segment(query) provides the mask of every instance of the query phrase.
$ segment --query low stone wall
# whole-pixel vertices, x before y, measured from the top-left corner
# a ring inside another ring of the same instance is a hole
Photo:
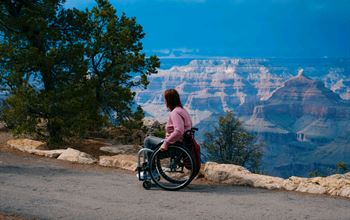
[[[137,165],[137,159],[135,155],[129,155],[119,154],[121,155],[109,156],[100,156],[99,161],[99,165],[104,166],[111,167],[115,167],[131,171],[136,171]]]
[[[282,178],[256,174],[250,172],[243,167],[231,164],[220,164],[212,162],[206,162],[204,169],[204,177],[212,182],[236,185],[243,185],[268,189],[278,189],[318,194],[329,194],[329,195],[346,197],[350,198],[350,172],[345,174],[337,174],[326,177],[302,178],[293,176],[287,179]]]
[[[7,141],[7,144],[12,148],[19,150],[23,152],[26,152],[30,150],[36,150],[45,149],[46,145],[44,142],[23,138],[24,139],[14,139]]]
[[[60,159],[61,160],[65,160],[78,163],[88,164],[92,164],[97,162],[98,160],[93,157],[90,155],[71,148],[63,149],[49,150],[45,150],[45,148],[46,144],[42,142],[28,139],[14,139],[7,142],[8,146],[14,149],[20,150],[20,151],[47,157]]]
[[[317,194],[326,194],[334,196],[350,197],[350,172],[345,174],[337,174],[326,177],[302,178],[293,176],[287,179],[251,173],[250,171],[243,167],[231,164],[220,164],[213,162],[208,162],[202,166],[199,176],[212,182],[224,184],[241,185],[270,189],[277,189]],[[120,151],[120,154],[112,156],[100,156],[99,161],[90,155],[71,148],[60,150],[44,150],[46,145],[43,142],[26,139],[15,139],[7,142],[10,147],[21,151],[39,155],[78,163],[89,164],[97,163],[102,166],[115,167],[132,171],[135,171],[137,167],[137,158],[135,154],[126,154],[125,149]]]

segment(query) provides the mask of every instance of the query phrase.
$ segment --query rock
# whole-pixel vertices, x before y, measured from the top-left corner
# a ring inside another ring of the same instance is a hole
[[[97,162],[97,159],[86,153],[70,148],[66,149],[57,159],[80,163],[85,164],[92,164]]]
[[[156,120],[152,119],[144,119],[143,121],[143,125],[147,127],[157,127],[161,124]]]
[[[316,183],[327,188],[334,189],[338,189],[342,187],[342,186],[349,185],[350,187],[350,180],[345,179],[343,175],[340,175],[335,177],[331,176],[327,177],[321,177],[318,181],[317,179]],[[313,181],[315,181],[314,179]]]
[[[327,194],[333,195],[335,196],[337,195],[350,197],[350,191],[347,191],[346,188],[350,189],[350,179],[345,175],[339,174],[335,174],[327,177],[321,178],[320,177],[319,184],[327,189]]]
[[[284,180],[282,188],[286,190],[292,191],[297,189],[299,185],[303,180],[303,178],[293,176],[291,177],[290,177],[286,180]]]
[[[263,188],[270,189],[280,189],[283,183],[283,179],[281,178],[262,175],[250,173],[246,168],[239,166],[231,164],[218,164],[213,162],[209,162],[205,164],[204,173],[205,178],[214,182],[238,185],[244,185]]]
[[[284,179],[277,177],[268,176],[264,175],[254,174],[249,174],[251,175],[247,175],[245,178],[250,180],[252,182],[252,186],[255,187],[263,188],[268,189],[280,189],[282,188]]]
[[[344,176],[345,178],[350,180],[350,172],[348,172],[344,174]]]
[[[14,139],[7,141],[7,144],[11,147],[21,151],[26,152],[30,150],[34,150],[43,149],[47,146],[46,145],[44,142],[32,140],[30,139]]]
[[[213,162],[206,162],[204,170],[204,174],[205,178],[214,182],[224,183],[228,183],[233,184],[242,185],[246,184],[244,180],[238,176],[234,175],[237,174],[249,173],[249,171],[243,167],[229,164],[220,164]]]
[[[109,146],[101,147],[100,150],[106,152],[114,154],[121,154],[134,153],[138,152],[138,151],[140,147],[137,145],[118,145],[114,146]]]
[[[137,157],[134,155],[117,155],[113,156],[100,156],[99,161],[99,165],[104,166],[111,167],[115,167],[132,171],[135,171],[137,167]]]
[[[347,187],[350,187],[350,180],[346,179],[346,175],[336,174],[326,177],[303,178],[297,177],[291,177],[283,182],[283,189],[288,190],[292,190],[296,191],[303,192],[318,194],[327,194],[331,195],[336,196],[341,194],[340,191]],[[344,190],[343,195],[346,195],[346,190]]]
[[[300,184],[296,184],[288,180],[285,180],[282,186],[282,189],[286,190],[291,191],[295,190],[299,185]]]
[[[298,187],[295,191],[311,193],[316,194],[323,194],[327,192],[326,188],[322,186],[316,184],[304,182],[301,182]]]
[[[66,151],[65,149],[51,150],[39,150],[33,149],[35,150],[29,150],[26,152],[33,154],[41,156],[43,156],[51,158],[56,158],[60,156],[64,151]]]
[[[350,181],[347,174],[343,175],[337,174],[327,177],[303,178],[293,176],[287,179],[251,173],[243,167],[230,164],[219,164],[212,162],[205,163],[204,173],[204,177],[209,180],[214,182],[238,185],[243,185],[268,189],[280,189],[317,194],[326,194],[346,197],[350,197]]]
[[[202,163],[198,174],[196,178],[198,179],[201,178],[205,178],[205,165],[203,164]]]
[[[339,196],[348,197],[350,198],[350,186],[346,186],[341,189],[339,191],[337,195]]]

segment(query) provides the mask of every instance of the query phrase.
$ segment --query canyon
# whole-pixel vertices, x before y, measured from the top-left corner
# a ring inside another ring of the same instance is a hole
[[[232,111],[243,122],[246,129],[256,135],[258,140],[264,142],[264,156],[262,162],[262,170],[271,175],[286,177],[294,175],[301,176],[308,176],[310,172],[316,171],[325,175],[336,171],[335,165],[340,161],[350,165],[350,138],[348,138],[350,131],[350,59],[344,58],[294,59],[221,59],[205,59],[191,60],[186,64],[176,65],[176,61],[162,60],[169,69],[160,69],[158,74],[149,76],[150,84],[146,90],[137,90],[136,103],[141,105],[146,113],[146,117],[156,119],[162,122],[166,121],[168,114],[163,102],[163,91],[168,88],[176,88],[179,92],[185,108],[190,112],[195,126],[200,128],[200,132],[197,138],[202,142],[204,132],[211,131],[217,122],[218,117],[223,115],[227,111]]]

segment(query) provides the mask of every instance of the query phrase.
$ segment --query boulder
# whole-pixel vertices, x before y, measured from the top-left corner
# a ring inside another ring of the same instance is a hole
[[[244,185],[269,189],[281,189],[284,180],[281,178],[268,176],[264,175],[254,174],[249,171],[243,167],[231,164],[218,164],[213,162],[209,162],[205,164],[204,173],[205,178],[214,182],[230,184],[239,185]]]
[[[350,198],[350,186],[346,186],[344,187],[339,190],[337,195],[339,196],[348,197]]]
[[[347,191],[347,189],[350,189],[350,178],[349,178],[345,175],[340,174],[337,174],[326,177],[320,177],[318,181],[316,182],[327,189],[327,194],[333,195],[336,196],[343,196],[350,197],[350,191]],[[310,180],[313,181],[316,179],[314,178]]]
[[[237,176],[237,174],[243,175],[244,174],[250,173],[248,170],[243,167],[235,165],[229,164],[220,164],[213,162],[206,162],[204,170],[204,174],[205,178],[214,182],[225,183],[235,184],[240,185],[245,185],[246,181],[241,178],[241,176]]]
[[[304,178],[297,177],[293,176],[292,176],[287,179],[283,181],[282,188],[289,191],[293,191],[297,189],[299,185],[303,180]]]
[[[137,157],[134,155],[117,155],[113,156],[100,156],[99,161],[99,165],[104,166],[111,167],[115,167],[132,171],[135,171],[137,167]]]
[[[41,156],[43,156],[51,158],[56,158],[60,156],[64,151],[66,151],[65,149],[49,150],[39,150],[33,149],[35,150],[29,150],[26,152],[33,154]]]
[[[291,177],[283,182],[283,189],[288,190],[318,194],[328,194],[333,196],[337,196],[350,197],[350,180],[346,174],[342,175],[343,174],[337,174],[326,177],[317,177],[311,178]]]
[[[205,164],[201,164],[201,166],[198,174],[196,178],[198,179],[201,178],[205,178]]]
[[[282,189],[284,179],[277,177],[268,176],[264,175],[254,174],[250,174],[245,177],[248,181],[248,179],[252,182],[252,186],[255,187],[263,188],[268,189]]]
[[[86,153],[70,148],[66,149],[57,159],[62,160],[85,164],[92,164],[97,162],[97,159]]]
[[[320,185],[312,183],[305,182],[301,182],[297,188],[296,187],[295,191],[311,193],[316,194],[325,194],[327,192],[326,188]]]
[[[7,143],[10,147],[21,151],[24,152],[31,151],[29,150],[34,150],[45,149],[46,145],[44,142],[32,140],[30,139],[10,139],[12,140],[8,140]]]
[[[344,186],[347,185],[349,185],[350,187],[350,181],[349,179],[345,179],[343,175],[342,175],[336,174],[338,175],[334,175],[327,177],[320,177],[319,179],[315,179],[313,178],[309,180],[314,183],[315,183],[327,188],[334,189],[339,189]]]

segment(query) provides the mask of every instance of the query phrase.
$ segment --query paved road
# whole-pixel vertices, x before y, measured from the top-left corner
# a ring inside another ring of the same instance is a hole
[[[67,162],[38,157],[21,155],[7,152],[0,152],[0,213],[19,216],[25,219],[171,219],[350,219],[350,200],[344,199],[280,191],[271,191],[246,187],[211,185],[203,183],[196,183],[179,192],[168,192],[156,188],[148,191],[144,190],[133,174],[124,171],[93,166],[74,165]]]

